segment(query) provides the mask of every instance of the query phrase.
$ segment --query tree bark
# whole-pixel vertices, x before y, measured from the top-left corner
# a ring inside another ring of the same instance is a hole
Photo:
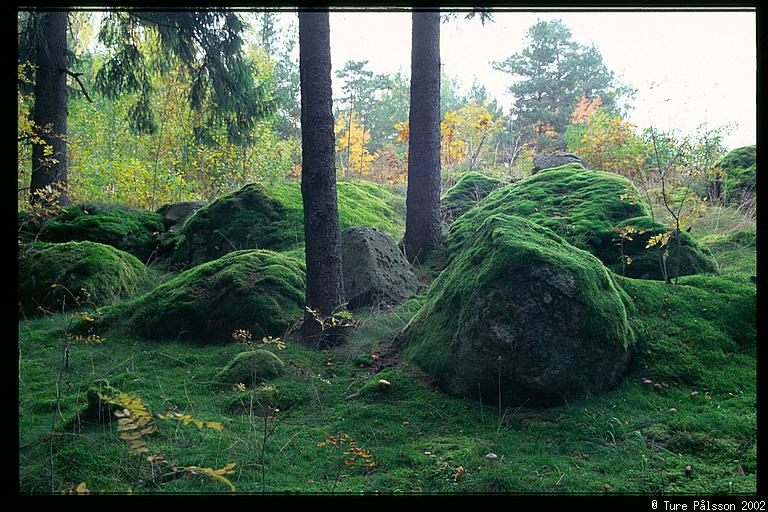
[[[409,117],[410,135],[408,161],[408,179],[406,203],[406,229],[402,245],[407,259],[412,262],[420,261],[428,250],[439,245],[442,240],[440,206],[440,18],[439,12],[414,12],[412,16],[412,39],[410,109]]]
[[[332,101],[329,12],[313,12],[299,11],[301,105],[302,159],[301,187],[303,200],[307,274],[306,289],[306,302],[310,308],[319,310],[323,317],[331,315],[344,301],[334,153],[334,123],[332,109]]]
[[[60,204],[68,203],[66,194],[67,176],[67,160],[66,143],[68,110],[67,105],[67,68],[68,64],[66,35],[67,25],[67,11],[39,12],[36,54],[35,99],[33,117],[35,125],[42,133],[43,144],[34,144],[32,150],[32,167],[30,191],[30,203],[37,203],[40,198],[34,193],[49,186],[60,188],[62,195],[57,199]],[[45,146],[52,148],[52,154],[45,155]]]

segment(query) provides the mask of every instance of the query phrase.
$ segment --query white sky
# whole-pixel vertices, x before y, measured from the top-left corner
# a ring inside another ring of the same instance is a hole
[[[706,121],[709,127],[730,124],[734,128],[725,140],[725,145],[731,148],[756,143],[756,55],[755,12],[496,12],[492,23],[482,26],[479,20],[464,20],[462,16],[441,25],[441,59],[446,73],[461,79],[464,91],[468,90],[475,77],[507,110],[513,99],[505,90],[512,81],[509,75],[493,70],[490,61],[501,60],[523,49],[526,30],[539,19],[560,18],[571,29],[573,40],[582,44],[595,44],[601,52],[606,66],[617,74],[622,81],[638,89],[628,120],[642,128],[653,125],[661,129],[676,128],[687,134]],[[406,12],[332,12],[330,16],[332,64],[335,72],[348,60],[369,60],[368,69],[378,73],[392,73],[402,68],[407,74],[410,64],[410,14]],[[340,81],[334,76],[334,92],[340,91]],[[293,23],[297,22],[295,13],[287,13]]]

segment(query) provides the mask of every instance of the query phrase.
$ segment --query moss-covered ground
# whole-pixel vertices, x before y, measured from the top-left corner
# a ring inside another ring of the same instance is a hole
[[[59,492],[84,481],[91,492],[228,492],[228,487],[207,477],[189,475],[163,482],[153,480],[164,468],[132,454],[113,425],[75,421],[86,405],[86,390],[100,379],[143,400],[154,414],[170,411],[224,424],[223,432],[156,419],[159,431],[146,437],[149,450],[178,465],[218,468],[236,462],[229,478],[239,493],[282,492],[317,493],[464,493],[468,492],[686,494],[754,493],[756,489],[756,372],[753,331],[748,323],[750,279],[685,277],[678,288],[654,281],[620,280],[634,304],[634,327],[641,336],[632,369],[618,388],[596,397],[551,408],[495,408],[492,396],[483,402],[450,397],[435,390],[426,374],[399,361],[393,339],[420,306],[417,298],[394,310],[362,312],[357,318],[361,325],[346,344],[332,351],[314,351],[287,337],[284,351],[268,345],[285,363],[285,374],[242,391],[222,387],[217,375],[244,346],[236,343],[202,346],[135,338],[118,331],[105,333],[103,343],[72,345],[68,367],[61,370],[68,317],[61,314],[19,323],[19,479],[22,492]],[[344,451],[323,441],[344,434],[369,451],[376,466],[344,465]],[[382,378],[391,383],[384,391],[377,383]],[[494,462],[485,457],[490,452],[499,456]],[[737,298],[742,307],[727,304]]]
[[[100,340],[69,339],[78,320],[69,311],[18,322],[19,484],[22,493],[57,493],[84,483],[92,493],[228,493],[228,486],[207,476],[185,472],[169,476],[168,465],[146,456],[158,455],[178,466],[220,469],[234,462],[233,473],[225,475],[240,493],[541,493],[695,495],[757,492],[757,401],[755,332],[755,223],[732,208],[712,209],[692,228],[691,236],[709,247],[723,274],[745,272],[739,276],[689,276],[676,285],[617,277],[637,339],[630,369],[620,386],[603,394],[549,408],[497,407],[493,396],[482,401],[452,397],[438,391],[431,376],[403,361],[398,336],[424,303],[424,293],[394,309],[355,311],[359,325],[345,344],[322,352],[302,346],[289,334],[281,337],[286,346],[259,343],[261,336],[255,331],[250,349],[238,342],[199,344],[164,339],[161,328],[137,337],[120,326],[102,331]],[[101,423],[86,419],[87,394],[92,387],[135,395],[156,415],[172,411],[182,416],[222,423],[223,431],[153,417],[158,431],[145,436],[148,452],[137,456],[120,436],[117,422]],[[240,352],[252,349],[271,351],[285,363],[281,374],[240,388],[223,384],[221,374]],[[426,284],[445,266],[446,255],[442,251],[416,272]],[[175,272],[151,265],[149,272],[155,285],[174,282]],[[349,439],[371,454],[347,466]],[[399,197],[377,196],[395,210]],[[303,257],[300,245],[288,252],[290,256]]]

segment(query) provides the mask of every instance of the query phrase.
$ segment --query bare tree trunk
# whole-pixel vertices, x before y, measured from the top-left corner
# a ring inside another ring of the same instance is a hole
[[[410,134],[408,164],[408,179],[406,203],[406,228],[403,245],[406,256],[410,262],[419,261],[428,250],[439,245],[442,239],[440,209],[440,55],[439,47],[440,37],[440,12],[414,12],[412,16],[412,43],[410,111],[409,118]]]
[[[335,144],[332,102],[329,13],[299,11],[302,155],[301,187],[303,200],[307,274],[306,293],[306,304],[313,309],[318,309],[321,316],[329,316],[344,303],[334,150]],[[316,326],[303,329],[303,333],[312,332]],[[305,327],[313,323],[305,320]]]
[[[34,144],[32,150],[32,167],[30,191],[30,202],[35,203],[40,198],[34,193],[49,186],[60,188],[62,194],[57,201],[61,204],[68,204],[66,192],[67,178],[67,157],[66,146],[67,124],[67,68],[68,64],[66,35],[67,25],[67,11],[55,11],[53,12],[41,12],[37,14],[39,23],[36,49],[37,69],[35,80],[35,98],[33,118],[36,127],[43,130],[41,137],[45,144]],[[45,154],[45,146],[52,148],[52,154]]]

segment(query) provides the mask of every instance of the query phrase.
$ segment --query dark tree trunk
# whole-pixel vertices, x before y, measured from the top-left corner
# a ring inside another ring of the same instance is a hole
[[[413,12],[412,19],[411,91],[409,120],[410,130],[407,195],[406,202],[406,228],[403,245],[406,258],[412,262],[419,261],[428,250],[440,244],[442,239],[440,208],[440,22],[440,12]]]
[[[307,274],[306,301],[310,308],[319,309],[321,316],[330,316],[344,301],[334,153],[335,144],[332,99],[329,16],[327,12],[299,12],[302,156],[302,168],[301,187],[303,200]]]
[[[66,143],[67,125],[67,43],[66,39],[67,11],[39,12],[36,56],[35,99],[33,117],[35,125],[43,131],[42,138],[46,144],[34,144],[32,151],[32,173],[30,191],[30,202],[37,202],[35,192],[51,185],[61,189],[62,195],[59,199],[59,203],[66,203],[67,165]],[[50,146],[53,151],[51,155],[45,155],[44,145]]]

